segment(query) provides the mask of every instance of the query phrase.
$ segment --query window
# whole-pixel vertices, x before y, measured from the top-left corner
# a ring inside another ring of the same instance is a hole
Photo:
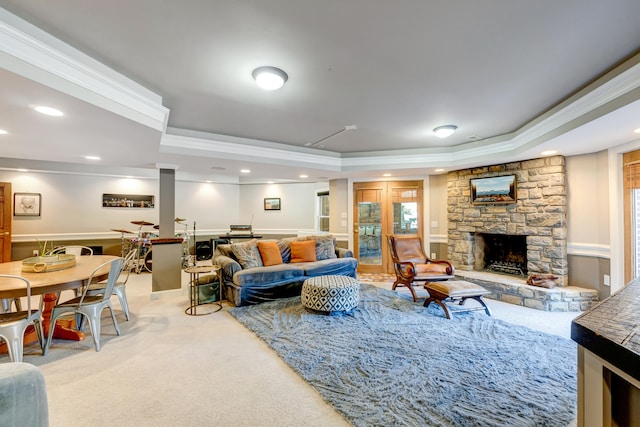
[[[319,231],[328,232],[330,231],[329,223],[330,221],[329,192],[318,192],[317,195],[317,204],[318,210],[317,214],[318,220],[317,222]]]

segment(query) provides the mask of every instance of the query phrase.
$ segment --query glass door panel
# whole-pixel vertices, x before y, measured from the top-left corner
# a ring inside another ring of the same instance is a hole
[[[392,195],[393,229],[393,234],[418,234],[418,200],[416,188],[392,188]]]
[[[382,265],[382,189],[364,189],[356,191],[356,204],[358,225],[357,236],[357,253],[361,270],[370,269],[366,266],[374,266],[373,270],[379,270]]]

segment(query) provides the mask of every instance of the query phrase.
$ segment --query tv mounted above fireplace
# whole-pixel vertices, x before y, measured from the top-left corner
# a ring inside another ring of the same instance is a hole
[[[516,175],[500,176],[470,179],[471,193],[471,203],[476,204],[509,204],[517,202],[517,184]]]

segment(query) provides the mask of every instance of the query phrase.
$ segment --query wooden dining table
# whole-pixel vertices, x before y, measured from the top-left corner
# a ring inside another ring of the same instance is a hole
[[[90,277],[94,270],[102,264],[117,257],[109,255],[76,256],[76,264],[72,267],[57,271],[36,273],[22,271],[22,261],[16,261],[0,263],[0,274],[5,274],[21,276],[29,280],[31,287],[31,295],[43,295],[43,302],[42,321],[45,337],[48,335],[51,319],[52,310],[56,303],[58,293],[65,290],[79,289]],[[84,333],[75,329],[75,320],[60,319],[56,324],[54,331],[54,338],[73,340],[84,340]],[[22,281],[1,281],[0,286],[0,299],[12,299],[26,296],[26,289]],[[95,278],[102,281],[108,277],[110,265],[107,265],[98,271]],[[30,327],[25,336],[25,344],[37,340],[34,329]]]

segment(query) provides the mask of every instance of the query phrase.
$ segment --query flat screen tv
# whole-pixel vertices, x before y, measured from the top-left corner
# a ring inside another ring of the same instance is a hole
[[[471,203],[476,204],[509,204],[517,202],[517,184],[516,175],[508,175],[504,176],[500,176],[481,178],[475,178],[470,180],[471,190]]]

